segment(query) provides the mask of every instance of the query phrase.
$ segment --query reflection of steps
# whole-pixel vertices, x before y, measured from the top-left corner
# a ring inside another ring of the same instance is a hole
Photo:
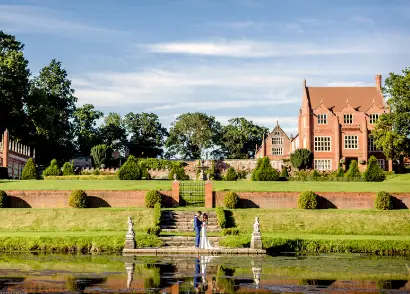
[[[167,232],[194,232],[194,226],[193,221],[195,212],[191,211],[163,211],[162,213],[160,226],[162,231]],[[208,213],[208,225],[207,232],[215,232],[220,230],[217,220],[216,214],[213,211]]]
[[[195,237],[185,236],[172,236],[168,237],[160,237],[160,238],[163,242],[163,246],[184,247],[194,247],[195,243]],[[216,247],[219,245],[220,237],[207,237],[210,241],[212,246]]]

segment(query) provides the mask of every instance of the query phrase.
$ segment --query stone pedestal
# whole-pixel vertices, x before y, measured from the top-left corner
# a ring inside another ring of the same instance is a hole
[[[258,217],[255,217],[254,229],[252,234],[251,241],[250,249],[262,249],[262,240],[259,225],[259,221]]]
[[[131,218],[132,217],[128,217],[128,230],[126,235],[126,239],[124,249],[134,249],[136,248],[135,235],[133,228],[133,224]]]

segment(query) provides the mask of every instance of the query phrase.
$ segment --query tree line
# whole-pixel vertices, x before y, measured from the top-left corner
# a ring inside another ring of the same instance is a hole
[[[269,130],[243,118],[233,118],[224,126],[212,116],[201,112],[183,114],[177,117],[168,130],[161,124],[156,114],[143,112],[137,113],[131,112],[123,116],[117,113],[110,113],[106,115],[90,104],[77,106],[78,100],[67,73],[59,61],[52,59],[49,64],[43,67],[37,75],[33,76],[28,67],[29,63],[24,54],[24,44],[11,35],[0,30],[0,132],[7,128],[14,140],[36,149],[36,160],[38,164],[48,164],[53,158],[63,163],[78,154],[89,156],[93,146],[105,143],[111,150],[128,151],[132,156],[150,158],[169,158],[196,159],[205,156],[205,152],[212,158],[253,158],[256,144],[261,145],[263,135]],[[98,120],[103,120],[102,124],[98,125]]]

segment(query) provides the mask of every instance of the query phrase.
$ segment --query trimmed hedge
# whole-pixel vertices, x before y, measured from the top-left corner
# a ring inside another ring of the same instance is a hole
[[[256,173],[259,169],[262,163],[262,158],[259,158],[257,161],[255,168],[252,170],[251,177],[251,181],[256,181]]]
[[[44,177],[44,180],[117,180],[120,178],[116,175],[72,175],[70,176],[50,176]]]
[[[226,223],[227,223],[224,209],[222,207],[218,206],[217,208],[216,206],[216,214],[219,226],[223,229],[226,228]]]
[[[185,174],[185,171],[182,162],[176,162],[172,167],[170,171],[169,172],[168,177],[170,180],[174,180],[174,176],[176,173],[176,179],[179,180],[189,180],[189,176]]]
[[[391,195],[389,193],[382,191],[381,191],[377,193],[375,201],[375,208],[381,210],[389,210],[393,209],[393,204]]]
[[[38,176],[36,167],[32,158],[29,158],[22,172],[22,180],[34,180],[38,179]]]
[[[60,176],[62,174],[60,169],[59,167],[56,159],[53,159],[48,167],[44,170],[42,175],[45,177],[48,176]]]
[[[239,197],[236,193],[231,191],[231,192],[226,193],[224,197],[224,205],[229,209],[234,209],[238,207],[239,201]]]
[[[299,195],[298,202],[298,207],[302,209],[316,209],[318,204],[317,197],[317,196],[314,192],[310,191],[305,191]]]
[[[6,192],[0,190],[0,208],[4,208],[7,207],[8,201],[8,197],[6,193]]]
[[[368,162],[368,165],[366,170],[363,175],[364,180],[368,182],[381,182],[385,180],[386,179],[386,175],[382,169],[380,167],[377,162],[377,159],[373,156],[371,156]]]
[[[238,177],[238,176],[234,168],[232,167],[230,167],[227,171],[225,176],[224,179],[226,181],[237,181]]]
[[[130,155],[127,160],[121,167],[118,172],[118,176],[120,180],[140,180],[142,176],[142,172],[137,160],[134,156]]]
[[[74,208],[86,208],[87,206],[87,194],[82,190],[74,190],[73,192],[72,190],[69,200],[69,206],[73,207]]]
[[[349,169],[346,173],[345,176],[346,178],[351,179],[361,178],[361,174],[356,160],[352,160],[350,164]]]
[[[74,175],[75,174],[74,171],[74,162],[65,162],[62,168],[62,172],[64,176]]]
[[[256,181],[276,181],[278,180],[280,175],[278,171],[272,167],[272,166],[268,157],[264,157],[261,161],[260,165],[255,172],[253,178]]]
[[[159,191],[155,190],[151,190],[146,193],[145,200],[145,206],[148,208],[154,208],[156,204],[157,204],[161,205],[162,197]]]

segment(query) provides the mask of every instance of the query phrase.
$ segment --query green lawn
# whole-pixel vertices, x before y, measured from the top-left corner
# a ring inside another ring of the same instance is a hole
[[[312,190],[318,192],[335,192],[339,191],[348,192],[376,192],[380,191],[397,192],[410,192],[410,174],[390,175],[386,181],[379,183],[355,182],[317,182],[313,181],[309,182],[292,181],[284,182],[264,182],[240,181],[235,182],[213,181],[213,190],[218,191],[230,190],[239,191],[293,191],[300,192],[298,191]],[[29,181],[7,180],[0,180],[0,190],[72,190],[76,189],[91,190],[171,190],[172,181],[163,180],[137,181],[103,180],[47,180]]]

